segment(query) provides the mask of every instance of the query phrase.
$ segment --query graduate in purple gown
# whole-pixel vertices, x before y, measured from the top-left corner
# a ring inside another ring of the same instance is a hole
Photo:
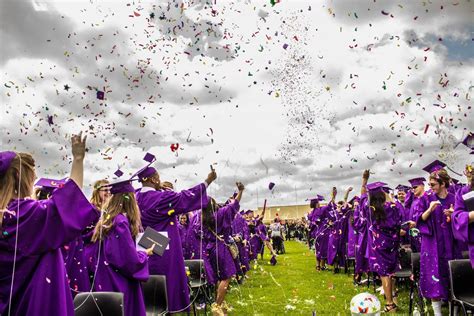
[[[227,305],[224,301],[231,278],[235,276],[237,271],[235,267],[234,260],[229,249],[229,245],[236,243],[232,236],[232,222],[240,207],[240,202],[244,188],[243,183],[237,182],[238,192],[234,200],[230,200],[226,205],[219,207],[213,198],[211,198],[206,208],[202,210],[203,222],[203,230],[206,247],[206,253],[210,260],[217,281],[217,290],[216,301],[212,306],[212,311],[214,315],[220,315],[227,312]]]
[[[76,293],[90,291],[91,285],[89,279],[87,267],[87,263],[84,250],[84,244],[82,236],[79,236],[69,243],[62,246],[61,249],[65,265],[69,285],[71,289],[72,296],[75,297]],[[55,189],[62,187],[66,181],[65,179],[59,180],[42,178],[37,181],[35,185],[37,188],[35,196],[39,200],[45,200],[50,198]]]
[[[236,267],[237,271],[242,273],[242,275],[246,273],[249,269],[249,265],[248,250],[246,245],[250,237],[248,226],[246,220],[246,216],[244,210],[235,215],[235,217],[232,223],[232,235],[238,239],[237,245],[239,249],[239,256],[236,260]]]
[[[381,182],[374,182],[367,185],[369,200],[368,207],[364,207],[364,211],[368,220],[369,230],[368,246],[370,270],[377,273],[381,277],[382,285],[386,299],[385,312],[391,312],[396,311],[397,306],[393,301],[392,293],[394,285],[391,276],[396,272],[398,265],[398,251],[400,244],[400,235],[402,215],[400,209],[390,195],[383,190],[385,183]]]
[[[456,193],[454,211],[451,217],[452,221],[454,238],[460,241],[468,244],[469,254],[471,264],[474,270],[474,209],[468,209],[465,200],[474,199],[474,167],[467,164],[465,172],[469,182],[461,189]]]
[[[348,206],[350,209],[347,215],[348,217],[348,234],[347,241],[346,254],[348,258],[355,258],[357,240],[357,236],[354,227],[354,211],[358,204],[360,200],[358,196],[356,196],[349,202]]]
[[[159,232],[162,232],[170,238],[170,242],[162,257],[156,256],[152,256],[149,261],[149,268],[150,274],[165,275],[167,284],[168,306],[170,313],[176,313],[188,310],[190,305],[189,294],[188,281],[185,270],[181,242],[178,229],[177,221],[177,215],[189,212],[194,210],[201,209],[207,205],[208,199],[206,191],[208,186],[216,179],[216,174],[213,168],[204,182],[192,188],[178,192],[172,191],[168,186],[162,187],[159,174],[154,168],[148,166],[137,173],[138,177],[142,184],[142,188],[137,191],[137,201],[140,209],[142,222],[144,229],[149,226]]]
[[[107,291],[124,293],[124,308],[126,316],[142,316],[146,314],[141,282],[147,281],[149,277],[148,264],[148,256],[153,255],[153,247],[142,251],[137,250],[135,240],[141,229],[140,213],[135,196],[135,191],[129,180],[109,184],[112,196],[104,207],[104,212],[97,224],[92,237],[94,252],[93,264],[95,268],[94,288],[95,292]]]
[[[406,229],[414,233],[416,227],[416,215],[423,211],[427,209],[429,205],[424,188],[424,183],[426,179],[422,177],[417,177],[419,178],[410,179],[409,182],[412,188],[409,192],[405,202],[405,209],[408,209],[408,215],[406,219],[407,225]],[[421,252],[421,236],[415,233],[409,234],[409,239],[410,245],[412,252]]]
[[[254,211],[248,210],[251,211],[248,215],[248,220],[247,222],[249,230],[250,235],[249,248],[249,259],[251,260],[255,260],[258,258],[258,254],[260,253],[263,246],[263,243],[258,234],[256,225],[257,223],[254,218]]]
[[[328,249],[329,223],[329,211],[332,210],[332,204],[333,200],[326,206],[321,207],[319,203],[325,199],[319,195],[315,198],[310,200],[310,207],[313,208],[308,218],[315,227],[314,232],[314,237],[316,260],[316,268],[318,271],[326,269],[327,253]]]
[[[447,300],[449,297],[449,272],[448,261],[462,257],[455,246],[450,218],[453,211],[453,206],[455,202],[455,198],[453,194],[448,192],[450,180],[449,176],[443,168],[438,168],[430,174],[429,183],[431,190],[426,196],[430,206],[416,215],[417,220],[416,225],[422,235],[420,261],[420,290],[423,297],[431,299],[433,308],[435,315],[441,315],[441,300]]]
[[[327,258],[328,264],[334,266],[334,273],[338,273],[340,271],[340,267],[345,265],[348,229],[349,213],[350,207],[349,209],[347,201],[349,193],[354,189],[349,186],[344,196],[344,200],[338,202],[336,208],[329,213],[330,225],[328,240],[328,256]]]
[[[178,227],[183,253],[183,258],[186,260],[191,259],[191,255],[190,248],[188,243],[189,223],[189,219],[188,214],[182,214],[180,215],[179,216]]]
[[[35,177],[35,163],[33,157],[27,153],[0,152],[0,224],[1,232],[0,237],[0,315],[36,315],[40,316],[59,315],[74,316],[74,308],[60,247],[74,240],[94,217],[94,209],[81,191],[83,180],[83,162],[85,155],[85,140],[80,134],[72,136],[72,152],[73,156],[70,179],[62,187],[55,190],[49,199],[41,201],[31,199]]]
[[[361,191],[361,195],[359,201],[355,203],[354,210],[354,230],[356,234],[355,263],[355,270],[354,281],[359,284],[362,274],[369,272],[369,264],[367,256],[368,225],[368,221],[364,214],[364,210],[367,206],[368,200],[367,194],[367,190],[366,186],[370,175],[370,170],[366,169],[364,172],[362,178]]]
[[[400,210],[401,214],[401,220],[403,224],[409,220],[409,209],[405,207],[405,203],[410,196],[408,193],[409,192],[411,188],[407,186],[400,184],[396,186],[397,193],[395,203],[397,204],[397,208]],[[407,230],[403,229],[403,234],[401,237],[401,244],[407,246],[410,244],[409,235]]]

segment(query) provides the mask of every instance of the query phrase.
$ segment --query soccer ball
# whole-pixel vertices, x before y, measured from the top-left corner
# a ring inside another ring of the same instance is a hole
[[[350,305],[350,309],[351,315],[364,315],[379,316],[381,309],[381,304],[379,300],[375,295],[368,293],[360,293],[352,298]]]

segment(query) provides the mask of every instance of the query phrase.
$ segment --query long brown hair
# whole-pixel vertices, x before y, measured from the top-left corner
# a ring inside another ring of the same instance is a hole
[[[104,179],[103,179],[96,181],[93,186],[93,190],[92,195],[90,202],[91,204],[95,206],[100,210],[105,205],[102,205],[102,202],[100,198],[100,190],[102,185],[109,184],[109,181]]]
[[[99,240],[103,240],[107,236],[113,225],[113,222],[116,216],[123,213],[128,218],[131,232],[133,239],[140,233],[141,225],[140,213],[135,196],[135,193],[118,193],[113,195],[109,200],[104,207],[104,211],[96,226],[92,237],[92,241],[95,242]]]
[[[12,161],[10,166],[4,174],[0,178],[0,210],[5,209],[14,197],[24,198],[32,195],[35,177],[35,162],[32,156],[27,153],[16,153],[16,157]],[[0,226],[2,221],[2,216],[0,216]]]
[[[381,221],[385,220],[386,217],[385,208],[386,197],[385,192],[381,191],[371,192],[369,190],[369,206],[370,210],[369,210],[374,217],[376,221]]]

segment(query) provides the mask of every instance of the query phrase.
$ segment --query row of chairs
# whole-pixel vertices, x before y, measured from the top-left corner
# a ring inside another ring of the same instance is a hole
[[[124,316],[124,302],[123,293],[115,292],[86,292],[77,294],[74,300],[75,312],[75,316]],[[147,282],[143,283],[143,292],[147,316],[166,315],[168,312],[168,303],[166,283],[166,277],[163,275],[151,275]],[[205,277],[204,265],[203,260],[185,260],[185,266],[188,272],[189,285],[191,290],[191,299],[194,315],[196,315],[195,301],[198,295],[202,294],[205,299],[205,311],[207,315],[207,305],[211,303],[211,290]]]

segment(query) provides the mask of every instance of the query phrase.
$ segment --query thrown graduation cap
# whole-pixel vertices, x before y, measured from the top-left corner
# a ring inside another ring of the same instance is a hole
[[[135,190],[131,183],[134,180],[124,180],[126,181],[121,181],[104,185],[100,187],[105,187],[110,188],[110,193],[112,194],[125,193],[133,193],[136,191]]]
[[[399,191],[403,191],[405,192],[410,190],[410,187],[405,185],[399,184],[395,189]]]
[[[124,174],[120,169],[120,167],[118,170],[114,172],[114,175],[118,177],[119,178]]]
[[[274,188],[275,184],[276,183],[270,182],[268,186],[269,190],[272,190]]]
[[[104,100],[105,94],[104,92],[99,90],[99,91],[96,92],[96,98],[100,100]]]
[[[417,177],[419,178],[415,178],[408,180],[408,181],[412,187],[415,187],[420,185],[424,185],[424,182],[427,180],[423,177]]]
[[[309,200],[311,202],[317,202],[325,200],[326,199],[322,196],[318,194],[316,197],[310,199],[306,199]]]
[[[53,192],[54,190],[63,186],[66,182],[66,178],[59,180],[55,179],[41,178],[35,183],[35,186],[40,187],[41,187],[43,191],[45,191],[49,193]]]
[[[423,170],[429,173],[437,172],[447,166],[446,165],[446,164],[438,160],[436,160],[434,161],[423,168]]]
[[[462,143],[467,147],[471,149],[472,150],[474,150],[474,134],[473,132],[469,132],[467,136],[465,138]]]
[[[147,177],[151,176],[157,172],[155,168],[149,166],[156,161],[156,157],[152,154],[147,152],[143,159],[145,161],[149,163],[144,167],[139,170],[134,174],[131,177],[131,179],[137,179],[134,177],[138,177],[140,180]]]
[[[370,192],[374,193],[380,191],[382,191],[384,187],[386,187],[387,184],[383,182],[372,182],[374,183],[367,184],[367,190]]]

